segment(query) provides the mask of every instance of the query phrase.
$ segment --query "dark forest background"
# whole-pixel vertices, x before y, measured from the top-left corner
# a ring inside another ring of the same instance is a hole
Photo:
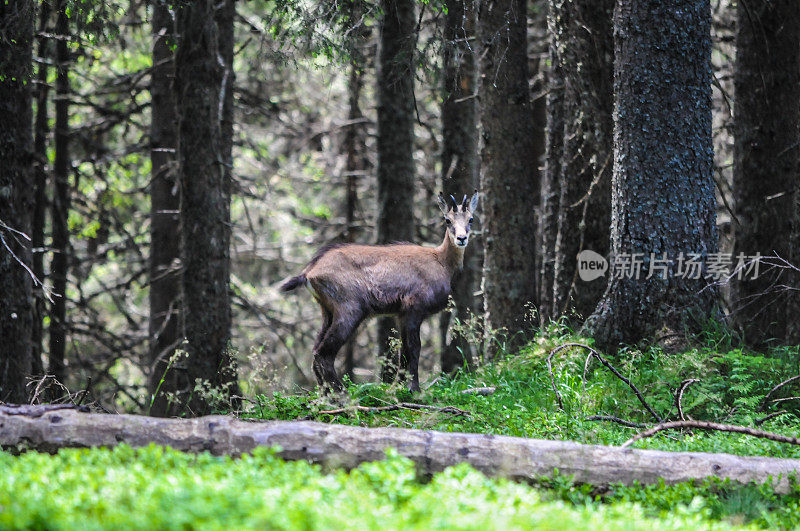
[[[690,335],[710,320],[723,321],[749,345],[797,344],[795,285],[800,213],[800,4],[793,0],[555,0],[323,2],[9,0],[0,11],[0,401],[92,401],[102,408],[166,414],[201,413],[270,390],[312,386],[311,349],[320,318],[311,296],[281,297],[276,285],[299,271],[318,248],[328,242],[386,243],[399,240],[438,244],[442,231],[435,195],[481,192],[481,204],[464,272],[456,279],[450,311],[423,324],[422,370],[427,376],[469,367],[508,354],[552,321],[581,330],[603,348]],[[738,281],[735,265],[722,281],[602,279],[587,283],[577,280],[575,255],[584,248],[610,255],[634,252],[766,255],[758,281]],[[354,381],[376,380],[378,362],[391,347],[391,323],[381,319],[364,327],[339,356],[340,370]]]

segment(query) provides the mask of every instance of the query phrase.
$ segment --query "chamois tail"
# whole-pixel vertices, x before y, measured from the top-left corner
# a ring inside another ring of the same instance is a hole
[[[283,282],[279,288],[280,292],[289,292],[305,284],[307,280],[305,273],[298,275],[299,276],[292,277]]]

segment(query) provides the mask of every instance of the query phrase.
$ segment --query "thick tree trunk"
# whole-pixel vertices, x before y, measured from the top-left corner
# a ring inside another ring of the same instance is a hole
[[[251,452],[258,446],[281,447],[277,455],[288,460],[306,460],[331,466],[353,468],[364,462],[384,459],[386,448],[393,448],[416,463],[421,474],[428,475],[464,462],[488,475],[529,481],[551,476],[557,469],[561,474],[572,475],[576,481],[599,486],[620,482],[624,484],[653,484],[662,480],[668,484],[698,480],[714,476],[745,484],[771,482],[777,492],[786,493],[792,488],[789,476],[800,472],[800,460],[765,457],[745,457],[723,454],[655,451],[481,434],[450,433],[396,428],[367,428],[311,422],[272,421],[260,423],[246,422],[220,416],[191,419],[160,419],[142,416],[89,414],[66,410],[0,406],[0,447],[14,451],[20,448],[51,452],[64,447],[108,447],[123,443],[136,447],[154,443],[189,452],[210,452],[216,455],[239,455]]]
[[[711,129],[710,69],[710,6],[707,0],[617,0],[614,18],[615,38],[614,94],[615,98],[614,171],[612,189],[612,256],[611,277],[606,293],[584,328],[604,347],[612,348],[623,343],[633,343],[663,327],[680,332],[712,316],[716,291],[707,287],[703,272],[686,274],[691,253],[696,253],[699,262],[708,262],[709,255],[717,251]],[[651,252],[657,260],[665,257],[673,263],[667,275],[662,274],[657,262],[651,262]],[[626,257],[634,265],[626,268]],[[637,274],[636,262],[643,264]],[[647,279],[652,264],[654,274]]]
[[[180,277],[178,265],[180,258],[180,242],[179,219],[180,200],[175,151],[177,147],[177,117],[176,104],[172,86],[175,74],[175,67],[172,47],[175,43],[175,22],[164,0],[153,0],[152,30],[153,46],[152,52],[153,66],[151,77],[151,172],[150,281],[149,303],[150,307],[149,332],[150,341],[149,360],[150,372],[148,386],[152,399],[150,414],[157,416],[167,416],[178,412],[169,407],[168,394],[177,392],[179,384],[170,362],[182,335],[179,329],[180,315]]]
[[[47,171],[47,136],[49,132],[48,100],[50,91],[47,81],[50,67],[47,60],[51,57],[49,49],[50,37],[40,35],[38,45],[38,57],[44,61],[40,62],[37,69],[36,110],[34,128],[34,201],[32,226],[33,272],[37,279],[43,282],[45,277],[44,257],[46,213],[48,208],[47,189],[48,182]],[[34,375],[41,375],[45,372],[42,357],[43,352],[44,318],[47,313],[47,305],[41,286],[35,286],[34,291],[35,301],[32,334],[32,365]],[[39,33],[46,34],[52,11],[49,1],[42,1],[39,5]]]
[[[442,187],[445,198],[452,194],[461,202],[461,194],[471,194],[479,185],[477,83],[475,48],[476,16],[472,0],[459,0],[448,4],[448,11],[444,18],[443,52],[442,155]],[[453,317],[464,324],[479,307],[474,296],[480,276],[482,257],[481,246],[473,242],[462,269],[453,280],[451,295],[455,304],[455,313],[443,312],[440,317],[440,330],[442,342],[441,359],[441,370],[447,374],[472,362],[473,356],[470,344],[463,335],[455,332],[448,339],[448,333]],[[472,230],[479,230],[476,219]]]
[[[33,367],[31,342],[33,309],[32,282],[27,270],[32,264],[31,244],[27,238],[31,231],[33,196],[31,183],[33,179],[32,110],[32,57],[34,6],[32,0],[25,0],[0,4],[0,107],[4,125],[0,134],[0,246],[0,401],[27,401],[26,379],[32,375]]]
[[[512,346],[523,338],[530,324],[525,318],[536,301],[536,220],[534,208],[539,191],[539,183],[532,110],[528,84],[528,69],[526,47],[526,0],[505,0],[482,3],[479,18],[479,36],[482,47],[480,95],[483,144],[480,210],[484,235],[485,252],[483,278],[483,289],[487,328],[498,331],[505,328]]]
[[[69,175],[71,167],[69,149],[69,99],[71,91],[69,77],[70,56],[67,39],[70,31],[67,13],[68,0],[58,0],[57,7],[56,33],[59,37],[55,43],[56,83],[55,122],[55,156],[53,172],[54,192],[51,208],[53,257],[50,270],[53,286],[54,297],[50,314],[49,335],[49,363],[48,372],[62,383],[66,377],[66,313],[67,281],[70,249],[68,219],[71,199],[70,194]]]
[[[792,244],[793,223],[798,215],[795,204],[800,170],[800,30],[800,3],[795,0],[751,0],[737,3],[736,63],[734,75],[735,97],[734,188],[736,218],[734,255],[777,255],[799,266],[800,254]],[[793,343],[800,341],[796,325],[797,292],[786,290],[783,285],[799,287],[798,277],[781,268],[775,269],[762,263],[759,279],[746,274],[736,285],[734,317],[744,330],[747,341],[759,344],[774,338]]]
[[[554,315],[572,315],[571,309],[583,320],[592,313],[604,292],[605,284],[599,279],[589,282],[580,280],[577,275],[577,254],[586,248],[607,257],[610,244],[610,196],[612,169],[613,101],[613,56],[614,52],[612,19],[614,0],[551,0],[551,8],[554,12],[554,42],[560,80],[563,84],[561,144],[560,163],[560,174],[556,184],[560,193],[557,222],[558,230],[554,248],[554,283],[552,296]]]
[[[230,201],[227,163],[229,159],[228,140],[224,138],[225,97],[222,93],[227,65],[220,65],[218,54],[225,58],[225,51],[220,49],[217,25],[213,23],[216,3],[211,0],[199,0],[177,4],[177,41],[175,83],[179,122],[179,144],[178,155],[181,201],[181,253],[183,269],[182,294],[187,357],[178,367],[183,373],[178,398],[190,414],[208,413],[219,399],[225,404],[236,391],[236,371],[229,349],[231,318],[229,291],[230,261]]]
[[[413,240],[415,227],[413,214],[414,194],[413,132],[414,122],[414,55],[416,39],[415,4],[413,0],[383,0],[381,4],[383,12],[381,29],[377,87],[378,107],[377,111],[378,127],[377,148],[378,152],[377,191],[378,208],[376,241],[380,244]],[[392,317],[378,318],[378,351],[382,382],[392,382],[396,376],[399,359],[391,359],[389,341],[391,330],[397,326]]]

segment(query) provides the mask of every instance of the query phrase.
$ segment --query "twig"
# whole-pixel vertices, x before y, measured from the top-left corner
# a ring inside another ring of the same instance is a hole
[[[650,437],[662,431],[671,429],[692,428],[714,431],[718,431],[738,433],[771,440],[776,442],[800,445],[800,439],[755,429],[743,426],[735,425],[722,424],[704,421],[689,420],[687,421],[677,421],[662,423],[658,425],[639,433],[621,445],[622,449],[628,447],[638,440]]]
[[[640,402],[658,423],[662,422],[662,419],[646,401],[641,393],[631,381],[625,377],[612,365],[592,347],[581,343],[567,343],[553,348],[547,358],[548,369],[550,370],[551,381],[559,403],[563,411],[563,405],[560,395],[556,389],[555,380],[552,371],[551,359],[554,354],[569,347],[579,347],[587,350],[599,361],[616,376],[625,383],[633,390]]]
[[[17,256],[6,241],[1,232],[0,233],[0,242],[5,248],[16,262],[26,271],[33,281],[34,286],[40,286],[43,294],[51,304],[53,301],[53,294],[51,290],[47,288],[22,259]],[[17,234],[21,236],[27,241],[31,240],[29,236],[11,227],[1,220],[0,221],[0,229],[8,230],[13,235]]]
[[[470,416],[468,412],[452,406],[439,407],[421,404],[409,403],[403,402],[386,406],[374,407],[370,407],[358,405],[354,406],[329,410],[322,410],[317,413],[322,414],[335,415],[347,413],[354,411],[373,413],[395,411],[404,409],[413,410],[422,410],[433,411],[452,414],[458,416]]]
[[[682,401],[683,395],[686,389],[692,384],[701,381],[698,379],[686,379],[681,382],[676,390],[675,397],[675,403],[678,413],[679,418],[683,421],[686,420],[683,412],[682,405]]]
[[[771,389],[764,398],[762,402],[762,405],[759,411],[764,411],[766,408],[772,395],[785,386],[795,381],[800,380],[800,375],[797,375],[781,382]]]
[[[792,397],[778,398],[774,399],[770,402],[774,403],[778,403],[800,399],[800,396],[790,396]]]
[[[755,425],[760,425],[767,421],[771,419],[782,415],[788,413],[788,411],[786,410],[779,410],[781,411],[774,412],[754,421]]]
[[[724,422],[731,418],[734,414],[738,412],[739,408],[739,406],[734,406],[722,420],[722,422]]]
[[[51,402],[56,402],[63,399],[64,396],[69,400],[72,395],[68,388],[56,379],[54,375],[43,375],[38,381],[29,405],[34,405],[34,403],[38,398],[41,393],[49,389],[54,384],[62,389],[67,394],[64,395],[60,398],[51,400]],[[31,385],[35,380],[33,380],[27,385]]]
[[[608,421],[617,423],[627,427],[636,428],[644,428],[648,425],[645,424],[633,422],[622,419],[618,417],[606,415],[593,415],[585,418],[585,420],[590,421]]]
[[[76,403],[77,406],[80,406],[83,402],[86,397],[90,393],[92,384],[92,378],[91,376],[87,378],[87,382],[86,386],[80,393],[80,398]]]

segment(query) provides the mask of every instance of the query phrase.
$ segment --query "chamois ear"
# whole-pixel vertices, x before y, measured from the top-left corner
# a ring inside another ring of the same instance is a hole
[[[447,214],[449,209],[447,204],[441,192],[440,192],[438,196],[437,202],[440,209],[442,213],[446,215]]]
[[[476,189],[470,201],[469,208],[470,212],[475,212],[477,208],[479,195],[477,189]]]

